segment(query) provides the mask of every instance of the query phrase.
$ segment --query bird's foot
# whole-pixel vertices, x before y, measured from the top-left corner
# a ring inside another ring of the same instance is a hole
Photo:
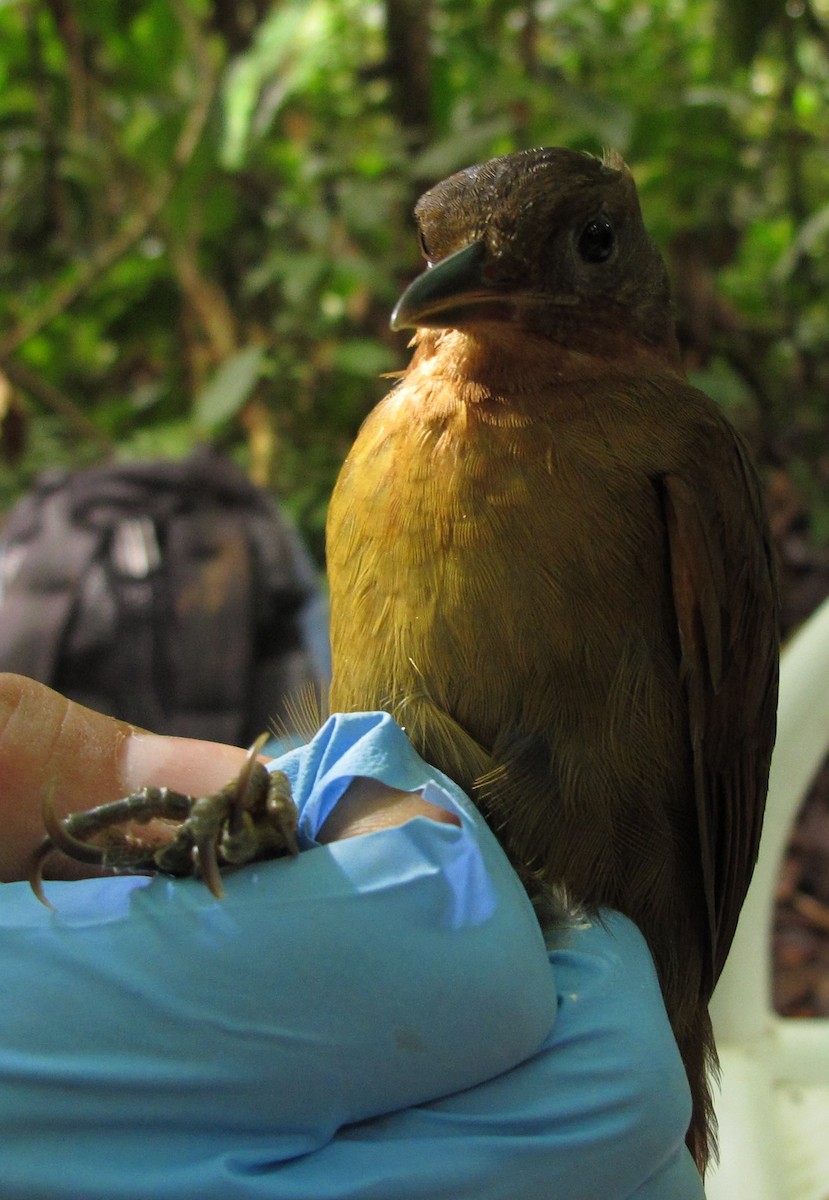
[[[269,735],[262,735],[250,748],[244,767],[236,778],[211,795],[195,797],[164,788],[146,787],[121,799],[61,819],[55,815],[50,800],[44,805],[44,823],[48,833],[32,858],[28,880],[39,899],[51,908],[42,888],[42,867],[49,854],[58,849],[73,859],[125,873],[162,873],[178,876],[199,875],[217,898],[223,895],[220,868],[298,852],[296,811],[287,777],[282,772],[268,772],[256,756]],[[136,824],[148,826],[148,836],[141,836],[123,826]]]

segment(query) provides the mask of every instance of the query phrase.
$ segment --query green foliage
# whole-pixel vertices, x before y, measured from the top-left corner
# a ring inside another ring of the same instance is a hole
[[[256,346],[243,349],[224,361],[208,384],[196,398],[193,407],[194,424],[201,430],[212,431],[237,414],[250,397],[261,373],[264,351],[262,347]]]
[[[788,460],[809,494],[819,528],[829,528],[821,459],[828,417],[829,165],[829,1],[804,0],[758,5],[728,0],[595,0],[423,0],[407,46],[391,44],[403,0],[255,0],[113,0],[8,0],[0,5],[0,371],[13,385],[15,410],[29,434],[26,450],[0,436],[0,503],[6,504],[42,465],[88,462],[109,447],[118,455],[184,454],[198,437],[222,438],[263,479],[278,487],[320,553],[326,496],[357,427],[406,358],[405,339],[388,332],[388,312],[419,261],[409,210],[422,187],[473,161],[529,145],[564,144],[599,152],[611,146],[625,153],[640,185],[646,216],[674,271],[683,341],[692,371],[751,433],[762,457]]]

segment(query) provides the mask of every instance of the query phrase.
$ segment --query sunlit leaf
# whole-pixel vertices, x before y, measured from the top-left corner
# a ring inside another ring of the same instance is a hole
[[[260,376],[265,352],[263,346],[250,346],[240,351],[221,365],[207,386],[194,401],[193,414],[196,424],[203,429],[213,429],[237,414],[251,394]]]

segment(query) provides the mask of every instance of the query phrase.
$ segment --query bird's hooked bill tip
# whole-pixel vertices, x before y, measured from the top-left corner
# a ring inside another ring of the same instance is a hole
[[[417,277],[402,294],[391,315],[390,326],[394,332],[426,325],[440,325],[440,321],[435,319],[440,313],[457,306],[457,302],[471,292],[479,292],[484,285],[481,268],[487,252],[486,242],[475,240],[429,267]]]

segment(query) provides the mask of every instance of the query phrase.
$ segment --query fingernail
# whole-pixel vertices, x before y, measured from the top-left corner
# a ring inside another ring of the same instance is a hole
[[[191,795],[205,795],[217,790],[237,775],[246,758],[246,752],[241,748],[203,741],[136,732],[125,739],[120,756],[121,783],[125,794],[150,786],[165,787]]]

